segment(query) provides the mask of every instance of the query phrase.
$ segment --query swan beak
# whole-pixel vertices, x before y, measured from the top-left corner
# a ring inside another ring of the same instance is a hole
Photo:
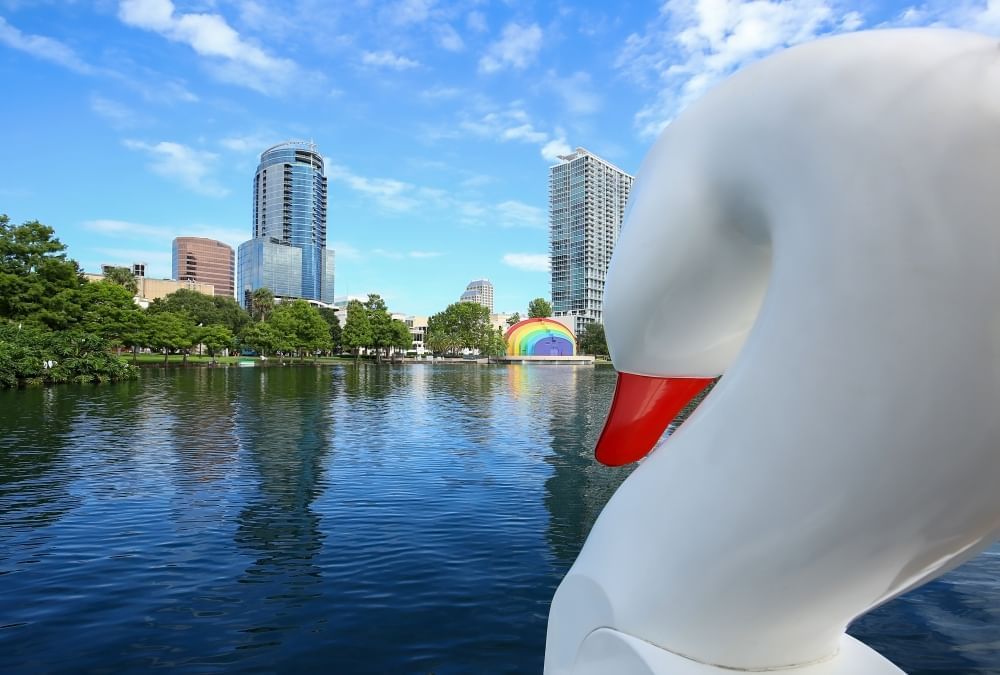
[[[620,372],[609,413],[595,449],[595,456],[598,461],[609,466],[619,466],[637,461],[647,455],[654,447],[668,425],[686,405],[712,382],[712,378],[696,378],[652,377]]]

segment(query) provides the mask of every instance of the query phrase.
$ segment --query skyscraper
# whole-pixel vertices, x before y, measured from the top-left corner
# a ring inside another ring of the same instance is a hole
[[[488,308],[491,314],[493,312],[494,292],[493,286],[488,279],[480,279],[470,282],[460,298],[461,302],[474,302],[482,305]]]
[[[195,281],[212,284],[215,295],[233,297],[234,291],[234,253],[232,248],[226,244],[212,239],[197,237],[178,237],[173,240],[172,251],[172,279],[180,281]]]
[[[561,162],[551,167],[549,179],[550,214],[550,260],[553,315],[573,317],[574,331],[579,336],[587,323],[602,322],[603,296],[606,273],[621,228],[628,196],[633,180],[632,176],[583,148],[577,148],[573,153],[560,157]]]
[[[264,287],[270,289],[277,298],[300,298],[332,304],[334,297],[334,251],[326,248],[327,204],[327,184],[322,157],[313,142],[289,141],[263,151],[254,180],[253,238],[239,246],[239,271],[240,301],[247,307],[253,290]]]

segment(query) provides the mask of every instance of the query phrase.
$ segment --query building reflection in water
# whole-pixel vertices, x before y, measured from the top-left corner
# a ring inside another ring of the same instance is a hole
[[[244,627],[250,643],[272,643],[279,638],[276,632],[284,630],[274,603],[281,603],[300,616],[304,614],[317,624],[325,623],[323,608],[315,601],[320,595],[321,569],[316,560],[322,548],[324,536],[314,502],[324,489],[324,466],[330,449],[333,424],[330,403],[333,379],[330,370],[310,367],[274,369],[242,377],[236,416],[237,433],[243,454],[244,473],[257,480],[257,487],[239,513],[234,539],[238,549],[250,555],[251,561],[239,578],[239,583],[259,587],[243,589],[253,605],[243,618],[252,624],[259,615],[261,623]],[[300,620],[296,630],[311,629]]]
[[[550,516],[547,531],[547,539],[558,564],[567,568],[572,564],[598,515],[619,485],[631,471],[632,467],[610,468],[597,463],[592,452],[607,414],[616,381],[616,372],[610,367],[553,366],[561,371],[557,375],[528,367],[515,377],[521,398],[529,391],[536,408],[548,414],[551,451],[545,459],[553,471],[545,483],[545,504]]]

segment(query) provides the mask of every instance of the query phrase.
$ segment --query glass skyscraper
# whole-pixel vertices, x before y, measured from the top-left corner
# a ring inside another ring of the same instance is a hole
[[[609,263],[622,226],[626,204],[633,180],[632,176],[583,148],[577,148],[573,153],[560,157],[561,163],[550,168],[549,185],[550,229],[550,260],[553,315],[573,317],[574,331],[578,337],[587,323],[602,322],[604,284]]]
[[[278,298],[300,298],[332,304],[334,297],[334,251],[327,249],[327,184],[322,157],[312,142],[290,141],[271,147],[262,153],[254,179],[253,238],[239,246],[238,262],[240,302],[249,307],[249,297],[255,289],[266,287]]]

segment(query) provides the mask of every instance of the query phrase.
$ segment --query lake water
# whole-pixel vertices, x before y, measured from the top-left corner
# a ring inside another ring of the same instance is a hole
[[[139,381],[107,386],[0,391],[0,672],[136,672],[159,668],[194,672],[279,671],[462,673],[541,672],[548,602],[604,503],[628,472],[595,465],[590,453],[610,401],[615,375],[610,368],[563,367],[363,366],[145,370]],[[995,548],[940,580],[878,609],[854,625],[852,632],[913,673],[1000,673],[1000,548]]]

